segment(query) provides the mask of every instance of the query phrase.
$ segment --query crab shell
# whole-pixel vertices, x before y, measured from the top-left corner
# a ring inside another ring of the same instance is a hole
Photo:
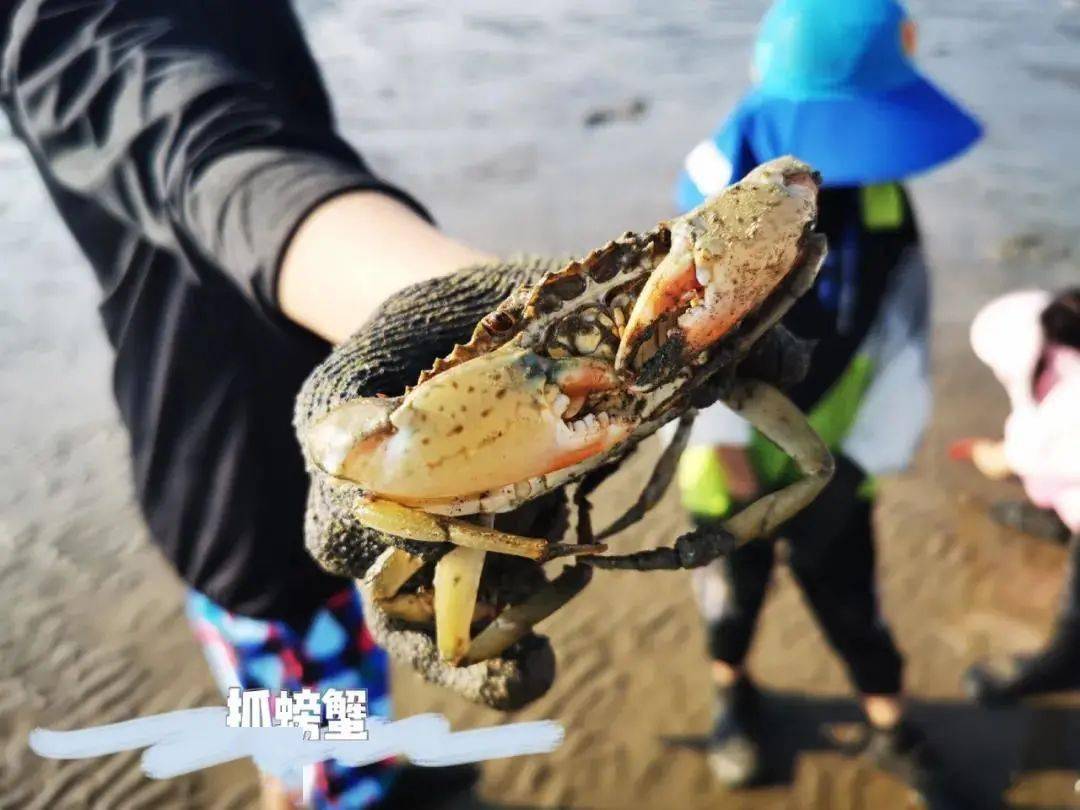
[[[769,162],[689,213],[640,236],[631,233],[515,294],[477,325],[472,340],[436,363],[404,397],[359,399],[335,409],[308,431],[307,455],[328,474],[357,484],[368,493],[434,513],[463,515],[507,511],[620,456],[663,423],[687,410],[685,392],[716,367],[709,359],[724,353],[776,292],[808,261],[807,244],[818,246],[813,258],[818,264],[824,249],[809,239],[816,220],[819,176],[807,165],[788,157]]]

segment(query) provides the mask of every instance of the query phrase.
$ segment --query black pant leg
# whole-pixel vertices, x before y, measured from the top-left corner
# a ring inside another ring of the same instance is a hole
[[[1070,540],[1068,569],[1058,615],[1051,633],[1045,645],[1033,654],[1019,658],[1017,670],[1009,678],[1001,679],[977,672],[976,681],[990,684],[989,690],[1013,698],[1080,689],[1080,586],[1080,533],[1075,533]]]
[[[854,462],[842,456],[837,459],[837,470],[833,479],[816,501],[791,521],[782,533],[789,539],[791,568],[820,625],[834,648],[843,659],[858,690],[865,694],[895,694],[901,690],[902,659],[889,630],[880,616],[876,588],[875,555],[871,501],[857,492],[866,476]]]
[[[1039,655],[1039,658],[1060,660],[1057,669],[1080,672],[1080,533],[1074,533],[1070,539],[1067,570],[1059,605],[1059,610],[1049,639]],[[1080,674],[1075,677],[1080,680]]]
[[[1060,601],[1058,621],[1070,623],[1080,624],[1080,532],[1073,533],[1069,541],[1068,558],[1067,563],[1068,567]]]
[[[706,625],[708,652],[712,659],[740,666],[747,655],[770,578],[774,559],[774,546],[772,541],[759,540],[751,542],[705,567],[693,572],[694,588]]]

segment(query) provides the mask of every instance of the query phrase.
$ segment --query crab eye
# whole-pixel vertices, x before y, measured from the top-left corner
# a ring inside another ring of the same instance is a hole
[[[514,319],[506,313],[500,311],[496,311],[488,314],[482,319],[481,324],[488,333],[494,335],[509,331],[514,325]]]

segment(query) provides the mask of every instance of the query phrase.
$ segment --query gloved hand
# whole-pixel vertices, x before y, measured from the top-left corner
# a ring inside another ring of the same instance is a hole
[[[390,297],[364,326],[314,371],[298,397],[295,424],[299,435],[331,409],[359,397],[400,394],[439,358],[450,353],[456,343],[467,343],[477,323],[520,286],[536,281],[546,272],[559,269],[564,263],[534,259],[496,263],[467,268],[454,274],[409,287]],[[554,679],[554,657],[547,639],[531,634],[499,657],[466,667],[453,667],[441,659],[430,634],[397,626],[365,595],[368,625],[381,645],[428,680],[447,687],[469,699],[502,709],[518,708],[545,693]],[[360,494],[359,487],[329,477],[313,465],[305,532],[307,549],[331,573],[360,580],[387,544],[394,544],[428,560],[446,552],[442,545],[396,539],[358,523],[352,506]],[[807,348],[780,327],[762,339],[745,361],[746,375],[790,386],[805,373]],[[559,541],[567,525],[565,496],[561,490],[530,502],[511,513],[498,516],[496,527],[517,534]],[[484,582],[502,593],[529,592],[544,575],[534,562],[493,554],[485,567]],[[713,402],[725,381],[703,387],[701,395]],[[574,586],[583,588],[591,569],[581,566],[583,580]]]
[[[477,323],[520,286],[562,266],[562,262],[539,259],[524,259],[471,267],[403,289],[385,301],[369,322],[316,369],[299,394],[294,423],[299,435],[331,409],[355,398],[380,394],[395,396],[417,382],[418,376],[457,344],[468,341]],[[527,704],[547,691],[554,678],[554,657],[546,638],[532,635],[507,650],[502,657],[465,667],[454,667],[442,661],[429,634],[396,627],[365,594],[366,620],[378,643],[428,680],[447,687],[473,701],[508,710]],[[317,468],[308,467],[312,478],[304,536],[309,552],[329,573],[360,579],[392,538],[357,522],[350,507],[360,492],[357,487],[331,478]],[[519,534],[559,540],[566,526],[565,499],[561,491],[531,502],[512,513],[499,516],[497,527]],[[524,586],[542,574],[534,562],[493,555],[485,569],[485,581],[490,569],[512,588],[515,580]],[[414,553],[431,559],[446,551],[438,545],[392,540]]]

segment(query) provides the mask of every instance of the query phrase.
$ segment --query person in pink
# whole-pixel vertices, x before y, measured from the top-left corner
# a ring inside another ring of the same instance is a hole
[[[1029,498],[1036,506],[1054,510],[1071,533],[1068,571],[1061,606],[1049,641],[1035,654],[1014,659],[1004,672],[983,664],[974,665],[964,677],[970,694],[984,704],[1005,704],[1029,696],[1080,688],[1080,288],[1073,288],[1055,295],[1039,290],[1015,292],[993,301],[978,314],[971,327],[971,341],[976,355],[989,366],[1008,393],[1012,409],[1006,421],[1001,442],[977,441],[972,449],[972,459],[983,472],[994,477],[1012,473],[1019,477]]]

